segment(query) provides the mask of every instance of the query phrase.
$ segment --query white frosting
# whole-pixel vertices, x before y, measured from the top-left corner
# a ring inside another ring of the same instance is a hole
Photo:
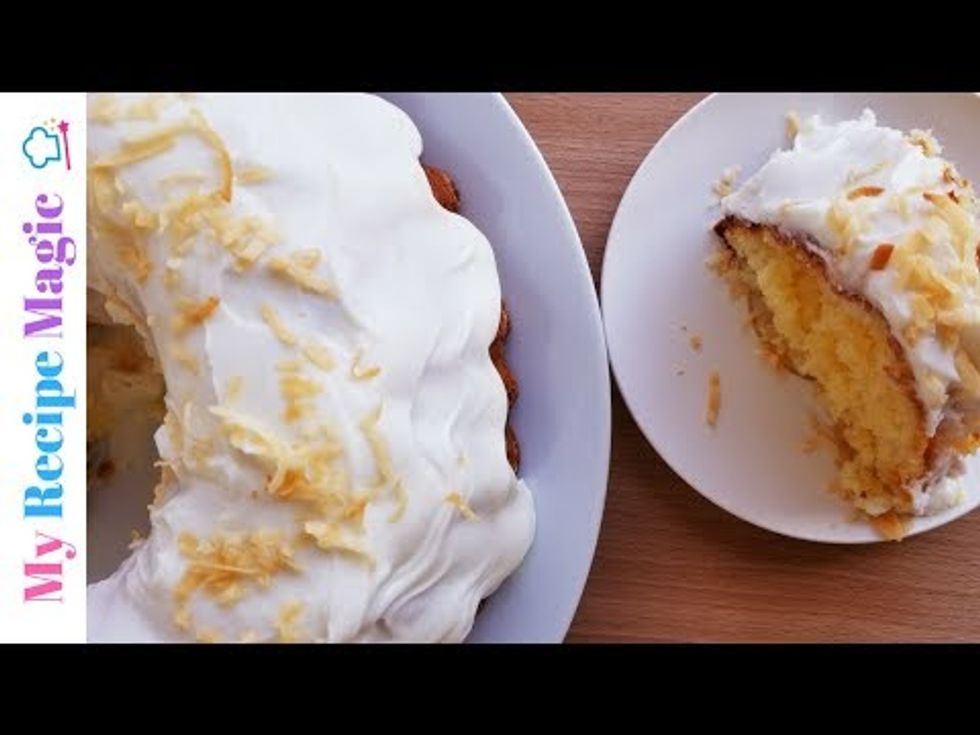
[[[803,121],[790,150],[775,152],[764,166],[722,202],[723,214],[775,226],[801,239],[811,251],[825,260],[830,278],[848,292],[860,295],[880,310],[907,356],[926,415],[927,432],[932,435],[951,410],[951,400],[964,386],[956,362],[956,350],[961,346],[978,363],[977,336],[980,332],[980,291],[975,254],[978,242],[975,203],[968,185],[959,178],[951,164],[939,156],[938,144],[925,134],[909,135],[877,124],[874,113],[867,109],[858,119],[826,124],[818,115]],[[923,289],[909,284],[907,271],[896,264],[911,253],[950,288],[952,299],[934,314],[922,314]],[[895,247],[889,266],[879,270],[870,266],[880,245],[889,243]],[[915,493],[916,510],[922,512],[937,510],[930,493]],[[955,344],[941,340],[936,328],[940,322],[957,332]],[[935,496],[953,497],[936,484]],[[954,409],[964,413],[967,404],[962,399]],[[953,205],[949,191],[960,200],[960,206]]]
[[[118,196],[95,190],[90,201],[90,284],[109,297],[109,313],[125,318],[127,309],[152,342],[166,378],[169,421],[155,435],[160,454],[174,474],[161,502],[150,510],[152,532],[114,575],[89,589],[89,639],[167,641],[204,637],[337,641],[460,641],[470,632],[478,604],[520,564],[533,538],[534,518],[531,494],[507,464],[504,435],[508,398],[488,354],[500,317],[500,287],[492,248],[468,220],[444,210],[433,198],[419,160],[423,141],[409,117],[385,101],[368,95],[211,95],[159,101],[139,96],[90,101],[89,155],[94,170],[120,151],[142,149],[153,132],[190,123],[194,133],[173,135],[168,148],[137,162],[104,167]],[[296,568],[260,574],[229,571],[241,599],[223,606],[216,595],[229,585],[200,578],[179,601],[174,591],[213,561],[206,540],[239,539],[250,533],[275,534],[273,546],[287,544]],[[220,155],[207,130],[218,132],[243,180],[252,164],[268,169],[269,179],[248,186],[236,181],[230,204],[219,204],[217,219],[262,222],[251,232],[272,245],[248,267],[231,253],[249,242],[243,227],[209,228],[204,220],[179,214],[178,202],[221,189]],[[269,445],[335,452],[315,483],[321,505],[270,495],[275,465],[259,456]],[[306,270],[336,294],[312,292],[270,270],[271,259],[312,248],[322,257]],[[141,283],[131,252],[111,228],[150,218],[141,246],[150,271]],[[313,385],[306,411],[287,419],[282,383],[298,367],[302,385]],[[175,330],[181,296],[192,306],[216,296],[221,302],[199,325]],[[261,313],[269,304],[297,343],[291,346],[278,338]],[[236,422],[260,426],[267,444],[232,434]],[[311,340],[322,348],[313,359],[301,350]],[[196,547],[177,542],[183,532],[194,534]],[[366,499],[362,516],[356,511],[356,497]],[[325,352],[335,366],[323,369]]]

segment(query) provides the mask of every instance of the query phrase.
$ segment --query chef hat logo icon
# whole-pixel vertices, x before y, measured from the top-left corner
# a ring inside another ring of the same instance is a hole
[[[60,140],[58,136],[49,132],[43,127],[34,127],[29,133],[22,146],[22,151],[34,169],[43,169],[49,162],[61,160],[61,149]]]

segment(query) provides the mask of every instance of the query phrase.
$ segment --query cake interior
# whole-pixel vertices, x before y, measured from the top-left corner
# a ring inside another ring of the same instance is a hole
[[[722,250],[717,267],[736,290],[747,298],[753,327],[772,361],[814,382],[832,425],[840,476],[832,488],[859,509],[872,516],[912,512],[910,487],[928,472],[935,450],[924,430],[923,410],[917,399],[913,375],[884,318],[863,300],[835,289],[825,275],[823,264],[800,244],[774,228],[728,218],[716,228],[728,246]]]

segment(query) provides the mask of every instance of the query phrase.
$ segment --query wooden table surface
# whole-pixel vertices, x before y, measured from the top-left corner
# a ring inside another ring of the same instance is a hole
[[[614,386],[612,454],[606,511],[591,575],[569,636],[569,641],[980,641],[980,511],[907,542],[853,547],[816,544],[784,538],[742,522],[706,500],[674,474],[642,436]],[[608,229],[624,189],[644,156],[670,125],[703,95],[699,94],[512,94],[507,96],[539,145],[569,203],[597,283]]]

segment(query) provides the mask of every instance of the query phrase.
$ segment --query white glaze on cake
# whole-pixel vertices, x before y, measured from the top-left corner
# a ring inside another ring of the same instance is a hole
[[[858,119],[826,124],[818,115],[801,122],[791,149],[774,153],[765,165],[736,191],[722,200],[722,214],[776,227],[796,237],[825,262],[830,280],[846,291],[863,297],[883,314],[907,358],[925,414],[927,432],[931,437],[944,420],[978,424],[980,388],[975,365],[980,364],[980,281],[975,253],[980,241],[976,202],[969,184],[961,178],[930,135],[916,131],[909,134],[878,125],[874,113],[867,109]],[[958,469],[953,462],[939,465],[920,488],[912,488],[916,513],[934,512],[952,503],[958,495],[944,478]],[[872,265],[881,246],[892,246],[886,268]]]
[[[423,141],[407,115],[378,97],[363,95],[208,95],[189,98],[128,96],[90,100],[90,285],[107,297],[109,314],[134,324],[149,340],[166,376],[168,421],[155,435],[165,469],[161,500],[150,510],[152,533],[113,576],[89,589],[90,640],[175,640],[460,641],[470,631],[478,604],[520,564],[532,540],[534,519],[531,495],[507,462],[504,437],[508,398],[488,354],[500,317],[500,287],[491,245],[471,223],[436,204],[418,160]],[[229,183],[222,169],[230,160],[238,179]]]

